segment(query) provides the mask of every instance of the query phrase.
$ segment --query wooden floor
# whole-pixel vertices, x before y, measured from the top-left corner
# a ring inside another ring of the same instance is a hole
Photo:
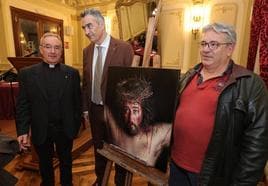
[[[90,186],[95,181],[94,164],[93,148],[91,147],[83,153],[77,158],[73,162],[73,182],[74,186]],[[19,180],[16,186],[40,186],[40,177],[38,171],[31,171],[23,169],[24,170],[19,170],[16,168],[25,157],[24,155],[18,155],[4,168],[19,179]],[[13,120],[0,120],[0,128],[1,132],[6,134],[10,136],[16,137],[15,124]],[[147,181],[143,178],[139,176],[134,174],[132,185],[137,186],[147,186]],[[56,186],[59,186],[59,168],[56,168],[55,170]],[[109,186],[114,186],[113,180],[114,178],[114,170],[113,168],[109,181]],[[268,186],[261,182],[257,186]]]
[[[96,179],[94,171],[94,163],[93,148],[91,147],[83,153],[77,158],[73,162],[73,182],[74,186],[90,186]],[[38,171],[33,171],[22,169],[24,170],[19,170],[16,168],[25,157],[30,155],[18,155],[4,168],[19,179],[19,180],[16,186],[40,186],[40,177]],[[0,120],[0,126],[1,132],[6,134],[10,136],[16,137],[15,129],[15,125],[13,120]],[[143,178],[139,176],[134,174],[133,181],[133,185],[143,186],[147,185],[147,181]],[[58,166],[55,170],[56,186],[60,185],[59,182],[59,170]],[[114,175],[114,170],[113,168],[110,178],[109,182],[109,186],[116,185],[113,183]]]

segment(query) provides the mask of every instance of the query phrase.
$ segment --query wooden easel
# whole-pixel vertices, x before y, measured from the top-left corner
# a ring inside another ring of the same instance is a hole
[[[112,168],[113,162],[122,167],[127,171],[125,179],[125,186],[131,186],[133,174],[134,173],[144,177],[151,184],[165,186],[169,185],[168,184],[168,175],[153,167],[150,167],[145,165],[139,161],[129,156],[125,153],[121,151],[117,148],[112,145],[104,143],[103,148],[97,150],[100,154],[108,159],[106,166],[105,173],[102,182],[102,186],[107,186],[110,175]]]
[[[160,13],[161,9],[161,4],[162,0],[159,0],[157,7],[157,11],[155,17],[150,17],[149,19],[147,31],[143,57],[142,66],[145,67],[149,67],[150,65],[150,60],[151,56],[150,55],[152,51],[152,46],[154,34],[156,28]],[[159,55],[155,55],[153,58],[153,67],[160,67],[160,57]],[[138,66],[140,60],[140,56],[134,56],[134,58],[132,63],[133,65],[131,66]]]

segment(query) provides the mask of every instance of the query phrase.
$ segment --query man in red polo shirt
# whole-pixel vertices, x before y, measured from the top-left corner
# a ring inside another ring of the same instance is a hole
[[[204,27],[202,31],[202,38],[200,44],[200,49],[201,63],[196,66],[185,74],[181,81],[179,100],[174,123],[173,138],[173,142],[171,152],[171,160],[169,185],[189,186],[200,185],[226,186],[231,185],[256,185],[263,173],[264,166],[267,159],[268,151],[268,93],[263,81],[257,75],[234,63],[231,57],[235,47],[236,41],[236,33],[232,27],[219,23],[214,23]]]

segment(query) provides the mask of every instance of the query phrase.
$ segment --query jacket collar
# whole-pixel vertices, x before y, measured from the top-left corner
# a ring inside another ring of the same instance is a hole
[[[231,68],[232,72],[231,71],[232,77],[233,75],[235,79],[245,76],[249,76],[252,72],[251,72],[245,68],[239,65],[235,64],[233,60],[231,59],[229,63],[228,69],[231,64]],[[195,73],[199,72],[202,66],[202,63],[200,63],[196,65],[193,69],[188,72],[190,72],[195,74]]]
[[[253,73],[252,72],[243,67],[239,65],[235,64],[233,60],[230,60],[231,69],[231,73],[230,76],[223,89],[230,85],[231,84],[236,82],[237,80],[238,79],[242,77],[249,76]],[[200,63],[198,64],[187,72],[184,76],[182,76],[180,83],[181,83],[180,87],[179,92],[181,92],[194,76],[195,74],[199,73],[201,66],[202,68],[202,63]]]

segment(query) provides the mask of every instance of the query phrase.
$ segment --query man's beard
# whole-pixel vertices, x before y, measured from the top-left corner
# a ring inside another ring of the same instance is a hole
[[[140,130],[140,127],[134,124],[131,124],[126,126],[126,130],[127,134],[131,135],[129,136],[134,136],[138,134]]]

